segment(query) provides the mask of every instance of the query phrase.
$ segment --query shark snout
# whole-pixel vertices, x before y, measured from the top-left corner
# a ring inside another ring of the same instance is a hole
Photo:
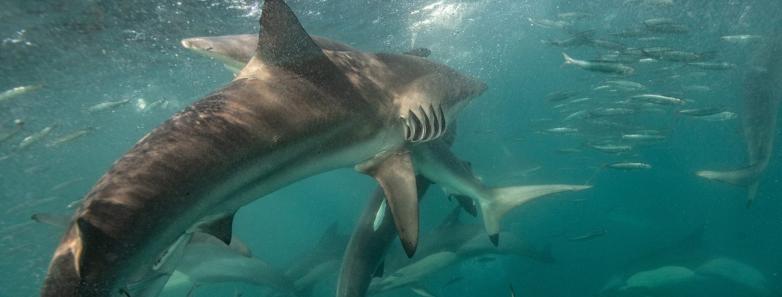
[[[488,88],[488,85],[484,82],[480,80],[476,79],[474,79],[477,86],[475,91],[473,94],[473,96],[479,96],[483,94]]]
[[[471,77],[465,77],[464,85],[466,86],[464,89],[464,94],[466,99],[471,99],[477,97],[481,95],[488,89],[488,85],[486,83],[479,79]]]

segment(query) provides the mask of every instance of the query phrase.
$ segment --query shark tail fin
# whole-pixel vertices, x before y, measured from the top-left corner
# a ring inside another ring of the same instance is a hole
[[[516,186],[490,189],[480,200],[480,204],[485,228],[493,244],[497,247],[499,240],[500,222],[503,216],[509,211],[534,199],[561,192],[572,191],[579,191],[592,188],[588,185],[551,184],[553,185],[542,185]]]
[[[562,65],[563,66],[567,65],[574,64],[576,63],[575,59],[574,59],[567,54],[563,52],[562,51],[562,55],[564,59],[564,61]]]

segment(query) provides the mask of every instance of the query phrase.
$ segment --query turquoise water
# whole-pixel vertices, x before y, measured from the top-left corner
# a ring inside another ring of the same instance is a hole
[[[631,275],[634,260],[650,254],[651,268],[674,265],[695,269],[710,258],[732,258],[755,268],[764,278],[765,295],[720,277],[691,280],[680,291],[664,290],[664,296],[780,296],[782,265],[779,246],[782,241],[782,210],[779,149],[774,149],[753,207],[745,208],[745,189],[695,177],[696,170],[738,168],[747,162],[741,122],[745,72],[760,43],[734,44],[720,40],[721,35],[758,34],[769,44],[782,9],[778,1],[673,1],[672,5],[624,1],[441,1],[359,1],[288,1],[309,33],[336,39],[366,51],[403,52],[414,47],[429,47],[432,59],[485,80],[490,89],[470,104],[459,117],[459,133],[453,150],[489,185],[560,183],[593,184],[593,189],[539,200],[512,211],[502,222],[502,228],[538,246],[550,246],[557,263],[545,264],[514,256],[493,256],[494,260],[469,259],[422,279],[421,284],[437,296],[509,296],[508,283],[513,284],[519,296],[598,296],[613,275]],[[175,112],[230,81],[234,75],[219,62],[181,48],[179,41],[188,37],[258,32],[259,4],[249,1],[78,1],[2,1],[0,5],[0,92],[20,86],[37,86],[41,88],[0,102],[0,134],[13,131],[16,118],[24,122],[23,128],[0,145],[0,296],[36,296],[62,229],[30,221],[32,213],[72,213],[68,205],[82,197],[111,164],[144,135]],[[370,178],[345,168],[304,180],[246,206],[238,213],[234,232],[249,245],[255,256],[283,270],[310,252],[328,226],[338,221],[340,233],[349,234],[376,184]],[[710,122],[676,114],[677,106],[641,112],[615,120],[634,129],[655,129],[666,135],[665,141],[636,146],[630,154],[606,154],[584,146],[611,134],[577,121],[563,124],[561,119],[569,115],[544,98],[556,91],[572,91],[592,99],[585,108],[639,93],[664,94],[689,100],[685,107],[720,107],[738,113],[739,119]],[[567,30],[536,25],[529,20],[554,19],[564,12],[582,12],[590,15],[567,26],[571,32],[594,30],[594,36],[641,48],[664,46],[686,51],[706,53],[737,66],[727,70],[703,70],[675,62],[633,63],[635,75],[618,77],[562,65],[562,51],[578,59],[593,59],[609,50],[586,46],[559,48],[540,41],[569,39]],[[609,34],[640,26],[643,20],[665,17],[689,27],[689,34],[662,34],[663,41],[613,37]],[[455,206],[436,188],[421,205],[422,239]],[[267,288],[237,283],[203,285],[194,296],[254,296],[268,292]],[[606,95],[592,90],[612,79],[632,80],[647,86],[645,91]],[[620,171],[600,168],[618,160],[651,163],[649,170]],[[337,270],[324,275],[312,295],[333,296]],[[50,126],[53,130],[39,142],[20,149],[23,138]],[[702,227],[704,231],[698,244],[666,249]],[[51,145],[57,138],[82,129],[89,132],[84,136],[59,145]],[[117,108],[87,112],[95,103],[130,100]],[[578,127],[580,132],[561,135],[544,131],[558,126]],[[383,293],[389,296],[410,296],[414,292],[404,289]],[[605,235],[579,241],[579,236],[603,230]],[[142,106],[157,101],[161,104],[149,110]],[[567,154],[557,151],[571,148],[578,150]],[[695,91],[691,85],[709,87]],[[464,219],[479,225],[480,219]]]

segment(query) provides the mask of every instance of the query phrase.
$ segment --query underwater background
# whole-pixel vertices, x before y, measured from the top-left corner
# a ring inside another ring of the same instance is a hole
[[[746,161],[741,119],[744,73],[758,45],[723,42],[721,35],[753,34],[769,38],[782,16],[782,2],[770,0],[670,1],[473,1],[287,0],[309,33],[334,39],[366,51],[399,53],[420,46],[432,50],[430,58],[485,80],[490,88],[461,113],[454,150],[489,185],[557,183],[592,184],[593,189],[541,199],[512,211],[502,222],[502,228],[535,245],[550,247],[556,263],[541,263],[513,255],[465,260],[422,281],[435,296],[509,296],[508,283],[513,284],[518,296],[599,296],[613,275],[628,273],[628,264],[641,257],[669,252],[679,262],[669,263],[660,255],[659,265],[697,266],[711,258],[727,257],[755,267],[765,278],[765,293],[729,289],[726,281],[706,282],[690,296],[782,296],[782,181],[779,150],[775,148],[753,205],[746,208],[746,189],[698,178],[696,170],[740,168]],[[30,220],[34,213],[73,213],[69,205],[83,196],[111,164],[145,134],[183,107],[228,83],[234,75],[218,61],[195,54],[179,45],[185,37],[257,33],[260,2],[237,0],[209,1],[24,1],[0,0],[0,92],[20,86],[37,86],[33,91],[0,102],[0,134],[15,131],[17,118],[25,123],[17,133],[0,142],[0,296],[36,296],[62,230]],[[604,131],[581,131],[567,134],[547,133],[547,129],[562,126],[563,113],[546,96],[555,92],[578,92],[580,97],[601,98],[593,89],[616,77],[563,65],[562,52],[584,60],[608,51],[588,46],[561,48],[541,41],[568,39],[568,30],[544,26],[534,20],[553,20],[570,11],[590,15],[569,22],[568,27],[637,47],[663,46],[694,52],[708,52],[736,67],[714,72],[665,62],[638,64],[633,75],[620,78],[645,84],[647,93],[669,94],[688,99],[693,106],[717,106],[738,113],[738,120],[701,121],[675,113],[676,108],[630,115],[618,121],[634,127],[663,132],[664,141],[635,146],[630,153],[606,154],[584,145],[602,138]],[[254,256],[282,269],[311,251],[329,225],[337,221],[340,233],[349,234],[375,186],[374,180],[347,168],[303,180],[240,209],[234,232],[248,244]],[[653,18],[667,18],[689,27],[688,34],[665,35],[661,40],[622,39],[609,36]],[[430,190],[421,206],[422,238],[455,206],[440,190]],[[244,283],[205,285],[194,296],[265,296],[269,290]],[[603,167],[619,160],[651,164],[648,170],[618,171]],[[337,271],[322,280],[312,295],[333,297]],[[51,126],[51,133],[38,142],[20,149],[23,138]],[[90,112],[90,107],[105,101],[129,100],[118,107]],[[60,145],[51,141],[80,129],[86,134]],[[675,249],[676,243],[701,230],[697,242]],[[409,289],[382,293],[388,296],[413,296]],[[463,216],[464,221],[478,224],[480,220]],[[580,236],[600,233],[592,239]]]

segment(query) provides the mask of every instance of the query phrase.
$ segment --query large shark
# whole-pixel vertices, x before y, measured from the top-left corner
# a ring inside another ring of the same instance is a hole
[[[507,211],[535,198],[564,191],[576,191],[590,188],[582,185],[541,185],[519,186],[500,189],[491,189],[484,186],[474,174],[468,162],[460,161],[449,149],[454,140],[455,132],[452,128],[442,139],[412,147],[411,151],[417,170],[434,177],[464,209],[475,216],[477,210],[472,198],[480,204],[484,219],[488,219],[487,230],[493,235],[492,240],[497,245],[499,226],[499,220]],[[382,269],[381,263],[388,247],[397,234],[391,214],[383,202],[385,198],[382,189],[378,189],[365,209],[352,235],[343,259],[337,291],[337,297],[365,296],[373,275],[377,275]],[[251,48],[249,43],[258,40],[247,35],[228,35],[224,36],[187,38],[182,41],[183,46],[196,52],[223,61],[229,70],[237,65],[244,65],[252,54],[247,50]],[[315,41],[323,48],[345,51],[353,50],[349,46],[319,36]],[[416,182],[418,186],[418,196],[422,198],[431,182],[426,178],[419,176]],[[428,55],[428,51],[417,49],[404,53],[410,55],[424,53]],[[505,199],[493,199],[494,195]],[[498,195],[493,192],[506,192]]]
[[[756,54],[753,67],[746,73],[744,82],[745,86],[743,101],[742,123],[747,154],[748,165],[741,169],[729,171],[720,171],[706,170],[695,172],[698,176],[731,184],[747,187],[747,206],[751,206],[757,194],[761,177],[768,166],[773,150],[773,145],[776,132],[776,124],[780,101],[782,101],[782,62],[780,58],[782,54],[782,38],[777,31],[774,40],[769,40]]]
[[[359,171],[375,178],[382,187],[406,252],[413,255],[418,240],[418,203],[413,164],[409,152],[411,146],[441,138],[470,100],[486,90],[486,84],[443,65],[416,56],[323,50],[312,41],[288,6],[282,0],[268,0],[263,3],[258,47],[250,61],[227,86],[196,102],[145,136],[108,171],[87,194],[55,251],[40,296],[154,296],[173,272],[194,231],[208,233],[229,242],[233,214],[244,205],[301,179],[334,169],[353,166]]]

